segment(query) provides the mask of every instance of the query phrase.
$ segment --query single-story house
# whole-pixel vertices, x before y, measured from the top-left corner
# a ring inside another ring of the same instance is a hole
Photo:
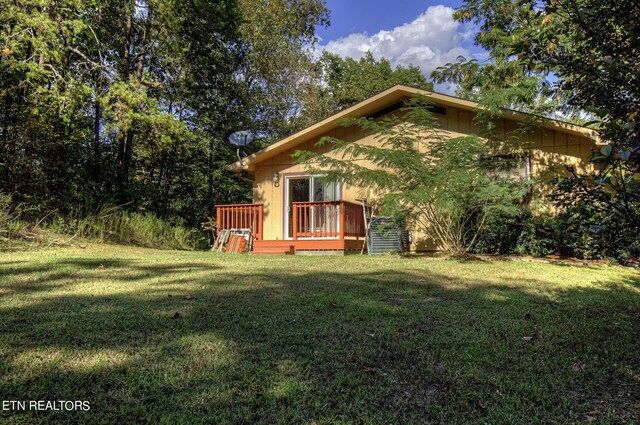
[[[446,135],[452,137],[482,133],[472,120],[480,105],[474,102],[451,96],[398,85],[359,103],[228,166],[232,170],[253,180],[253,205],[217,205],[217,217],[219,228],[251,228],[255,238],[253,249],[255,253],[286,253],[316,251],[330,251],[343,252],[361,249],[365,234],[363,212],[359,198],[374,200],[376,196],[369,188],[353,187],[337,182],[325,183],[316,175],[311,175],[305,165],[297,163],[292,154],[299,150],[321,151],[331,155],[331,145],[316,147],[316,142],[325,135],[354,143],[377,143],[374,137],[355,127],[344,127],[340,122],[347,117],[379,117],[402,107],[404,99],[427,96],[434,105],[432,110]],[[586,170],[589,165],[588,158],[596,141],[592,132],[587,128],[556,120],[545,120],[538,130],[527,136],[528,154],[526,160],[517,162],[522,169],[515,172],[544,180],[551,177],[551,169],[562,169],[565,164]],[[520,112],[505,109],[501,116],[501,130],[505,141],[528,116]],[[411,248],[415,251],[436,250],[438,245],[427,235],[414,234]],[[322,207],[322,219],[314,219],[314,211]]]

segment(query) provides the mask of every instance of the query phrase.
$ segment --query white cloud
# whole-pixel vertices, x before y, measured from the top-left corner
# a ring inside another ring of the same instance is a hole
[[[412,22],[397,27],[391,30],[383,30],[371,36],[365,33],[355,33],[320,46],[320,48],[344,57],[361,58],[368,50],[378,59],[383,57],[389,60],[394,66],[401,65],[407,66],[412,65],[418,66],[428,78],[432,70],[449,62],[454,62],[459,55],[469,58],[473,56],[471,50],[467,47],[475,32],[469,27],[454,20],[452,16],[454,9],[441,5],[430,7]],[[437,91],[451,91],[452,87],[448,85],[436,86]]]

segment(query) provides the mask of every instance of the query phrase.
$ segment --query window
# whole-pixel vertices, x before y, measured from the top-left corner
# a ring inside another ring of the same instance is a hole
[[[447,109],[444,107],[437,105],[433,105],[429,107],[429,108],[432,113],[441,115],[446,116],[447,114]]]
[[[529,180],[531,176],[530,161],[529,156],[525,155],[498,155],[491,158],[492,169],[488,175],[493,178],[506,178],[515,181],[524,181]]]

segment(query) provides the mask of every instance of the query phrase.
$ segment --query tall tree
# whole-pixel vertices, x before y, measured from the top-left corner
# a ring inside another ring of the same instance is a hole
[[[89,27],[81,12],[83,2],[79,0],[66,0],[50,4],[32,0],[23,0],[4,4],[0,13],[0,117],[0,189],[13,193],[16,200],[29,200],[35,196],[44,203],[55,207],[55,200],[69,197],[79,180],[77,164],[82,161],[81,154],[84,141],[88,135],[86,131],[87,120],[83,113],[90,91],[86,78],[98,65],[88,57],[84,48],[90,35]]]
[[[238,47],[240,18],[239,10],[233,0],[216,1],[165,1],[131,2],[127,8],[117,1],[105,8],[105,16],[114,15],[115,28],[106,27],[112,35],[104,35],[113,45],[114,80],[104,98],[106,124],[108,140],[114,147],[116,175],[116,193],[121,201],[139,198],[145,199],[149,207],[163,214],[176,210],[192,219],[210,209],[214,199],[214,166],[220,155],[227,161],[229,157],[220,141],[236,125],[238,108],[238,88],[233,76],[240,64],[242,57]],[[202,183],[194,187],[186,184]]]
[[[242,197],[246,190],[218,171],[217,165],[232,159],[232,152],[221,140],[238,125],[241,102],[236,78],[243,56],[239,39],[240,11],[235,0],[195,1],[159,0],[66,0],[54,3],[31,0],[9,2],[0,12],[0,163],[0,190],[14,194],[14,199],[61,210],[92,210],[113,202],[126,203],[133,208],[145,208],[167,216],[180,216],[194,222],[203,217],[216,197]],[[215,195],[216,185],[225,188]]]
[[[376,60],[371,52],[367,52],[359,61],[349,57],[343,58],[338,55],[324,51],[320,62],[322,69],[324,84],[321,94],[326,105],[332,113],[350,106],[396,85],[401,84],[428,90],[433,90],[433,84],[427,81],[424,75],[417,66],[404,67],[400,65],[394,68],[388,60],[384,58]]]
[[[243,83],[250,121],[245,124],[271,140],[275,140],[299,130],[305,125],[300,119],[301,113],[308,101],[318,95],[319,89],[312,47],[317,43],[315,26],[329,24],[329,11],[322,0],[239,0],[243,18],[241,29],[247,59],[238,76]]]
[[[640,156],[640,116],[637,112],[640,108],[640,45],[637,41],[640,33],[640,23],[637,18],[640,11],[640,3],[629,1],[613,2],[605,0],[466,0],[453,16],[459,21],[475,23],[480,29],[474,42],[489,51],[490,61],[485,66],[471,60],[450,64],[434,73],[434,78],[439,81],[450,81],[460,84],[462,93],[485,99],[493,98],[504,106],[513,104],[530,109],[536,106],[536,101],[566,112],[585,111],[599,119],[602,136],[628,152],[624,155],[638,163]]]

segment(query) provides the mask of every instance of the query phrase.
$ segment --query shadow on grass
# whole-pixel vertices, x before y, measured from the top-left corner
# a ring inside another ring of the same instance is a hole
[[[519,276],[516,282],[497,283],[488,275],[468,279],[437,271],[376,267],[369,273],[330,270],[309,272],[302,268],[282,269],[259,266],[249,273],[220,263],[193,262],[164,264],[125,260],[64,259],[35,266],[26,263],[2,265],[0,276],[13,278],[1,308],[0,394],[4,400],[90,400],[91,412],[0,413],[0,419],[10,417],[13,422],[160,423],[350,422],[377,423],[440,422],[496,423],[581,422],[589,415],[606,422],[633,421],[640,405],[640,357],[638,353],[640,305],[637,275],[601,281],[597,286],[540,291],[548,281]],[[21,301],[17,306],[5,300],[8,294]]]

